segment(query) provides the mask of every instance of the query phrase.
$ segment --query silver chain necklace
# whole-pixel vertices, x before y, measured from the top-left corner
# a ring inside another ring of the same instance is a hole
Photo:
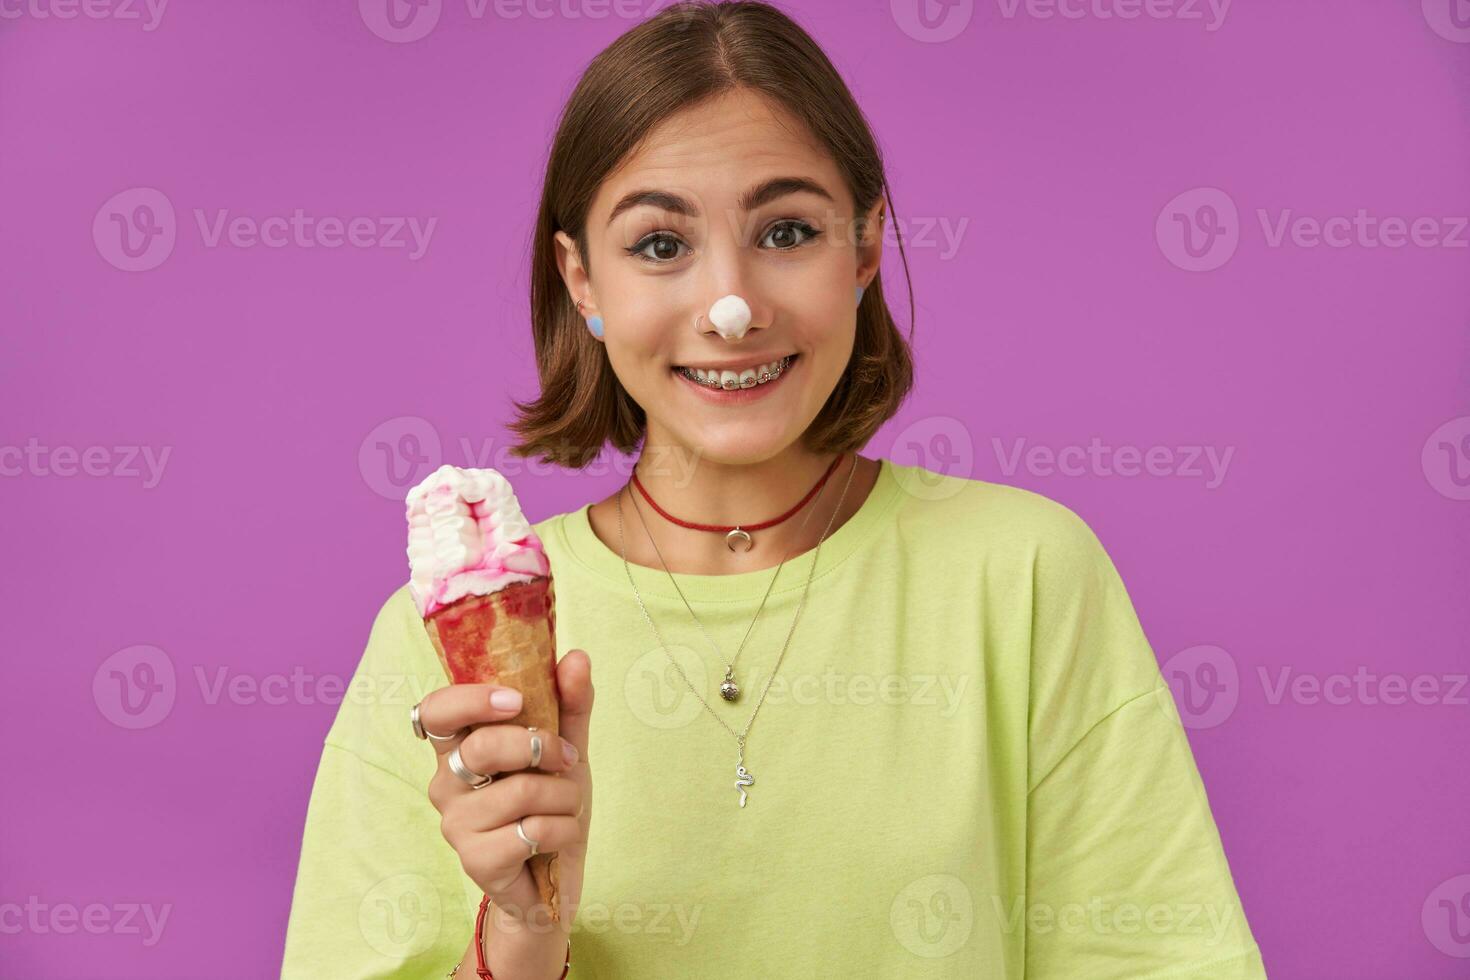
[[[718,688],[721,698],[732,703],[739,698],[740,689],[734,678],[734,665],[743,649],[744,644],[755,624],[779,575],[781,569],[790,557],[792,548],[788,547],[784,556],[771,578],[766,591],[745,635],[738,646],[735,654],[727,664],[721,652],[691,607],[678,584],[670,572],[654,539],[636,495],[630,494],[636,512],[647,537],[670,581],[720,662],[726,665],[724,679]],[[814,502],[806,511],[798,528],[797,541],[817,506]],[[621,494],[618,502],[621,521]]]
[[[822,544],[830,532],[832,524],[842,507],[857,466],[856,454],[851,466],[840,497],[831,515],[815,550],[801,598],[771,675],[762,691],[757,703],[745,725],[738,733],[719,715],[699,693],[683,669],[669,652],[668,647],[656,625],[649,614],[634,581],[627,561],[622,516],[622,494],[627,489],[626,485],[619,492],[617,499],[619,523],[619,534],[620,548],[626,573],[644,617],[655,634],[670,663],[674,666],[692,692],[706,710],[736,739],[738,753],[737,759],[735,787],[740,793],[739,804],[742,808],[746,805],[747,797],[746,787],[753,784],[755,778],[744,765],[744,749],[747,735],[774,679],[784,656],[805,603],[815,568],[818,562]],[[673,577],[665,564],[664,571],[673,582]],[[663,561],[661,554],[659,556],[662,565]],[[776,579],[773,575],[772,586]],[[682,599],[682,590],[678,590]],[[762,608],[766,600],[762,599]],[[786,556],[789,558],[790,548]],[[777,569],[778,576],[781,565]],[[766,593],[769,595],[770,585]],[[679,589],[675,581],[676,590]],[[708,639],[708,632],[704,633]],[[756,611],[758,617],[760,610]],[[688,608],[687,598],[685,603]],[[692,607],[690,611],[693,616]]]

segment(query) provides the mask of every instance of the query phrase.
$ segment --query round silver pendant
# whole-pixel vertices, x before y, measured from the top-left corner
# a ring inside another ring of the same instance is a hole
[[[739,692],[738,686],[731,680],[728,679],[721,684],[719,691],[722,698],[727,701],[733,702],[738,698]]]
[[[743,547],[738,550],[749,551],[754,543],[749,533],[737,527],[729,532],[726,539],[727,545],[731,551],[737,551],[737,544],[743,542]]]

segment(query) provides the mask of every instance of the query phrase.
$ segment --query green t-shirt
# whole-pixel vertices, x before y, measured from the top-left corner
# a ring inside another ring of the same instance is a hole
[[[729,704],[716,694],[725,669],[662,570],[630,566],[648,610],[670,647],[665,652],[639,610],[620,556],[593,534],[586,506],[534,524],[550,559],[557,597],[557,652],[587,650],[597,692],[588,741],[594,792],[584,891],[572,937],[571,978],[906,977],[1247,980],[1265,976],[1175,704],[1115,568],[1090,528],[1068,508],[1034,492],[885,461],[863,506],[822,544],[805,607],[746,741],[747,805],[739,806],[736,739],[697,701],[672,661],[735,732],[743,728],[774,668],[812,563],[810,551],[785,564],[735,664],[741,697]],[[425,790],[436,766],[433,748],[412,737],[407,707],[446,680],[405,587],[390,595],[376,618],[357,674],[327,736],[310,803],[285,949],[284,978],[442,977],[467,945],[479,896],[444,839]],[[721,653],[733,656],[771,579],[774,568],[738,574],[674,576]],[[627,532],[644,533],[630,512]]]

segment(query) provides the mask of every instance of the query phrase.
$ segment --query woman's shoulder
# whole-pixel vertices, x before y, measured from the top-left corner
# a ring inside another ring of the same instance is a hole
[[[931,470],[919,464],[890,463],[900,492],[899,525],[910,531],[926,531],[943,539],[951,548],[968,548],[994,556],[998,552],[1066,565],[1094,561],[1103,549],[1091,525],[1067,504],[1039,492],[1014,485]]]

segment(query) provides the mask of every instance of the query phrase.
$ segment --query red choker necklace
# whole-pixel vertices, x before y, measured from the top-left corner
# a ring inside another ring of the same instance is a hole
[[[657,504],[640,481],[635,469],[632,475],[632,482],[651,506],[659,515],[673,523],[689,529],[726,533],[726,544],[734,552],[738,543],[743,543],[743,550],[749,551],[754,544],[750,532],[769,528],[786,520],[796,513],[817,494],[845,456],[840,453],[819,480],[798,503],[786,512],[775,518],[761,523],[746,525],[713,525],[685,521],[670,514]]]

